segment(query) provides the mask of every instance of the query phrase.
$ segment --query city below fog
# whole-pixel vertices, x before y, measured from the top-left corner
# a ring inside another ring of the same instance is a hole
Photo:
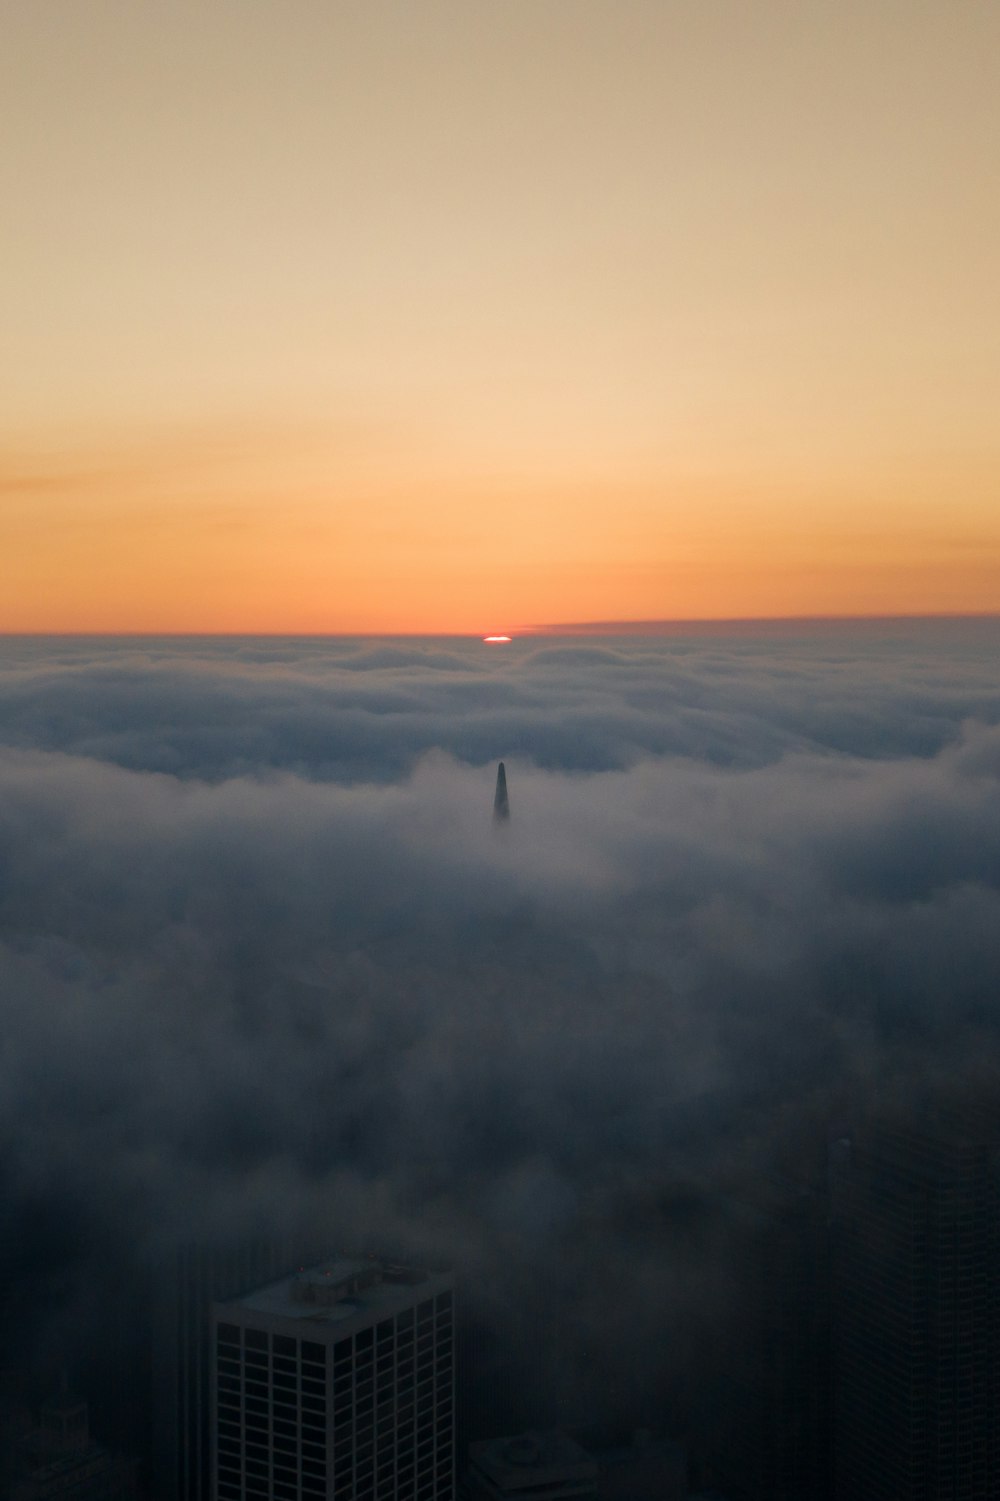
[[[1000,622],[957,620],[649,636],[525,637],[497,647],[462,638],[6,638],[0,656],[0,983],[6,1009],[2,1072],[3,1487],[17,1501],[50,1496],[249,1499],[493,1496],[723,1497],[728,1501],[845,1501],[994,1495],[999,1463],[1000,1091]]]

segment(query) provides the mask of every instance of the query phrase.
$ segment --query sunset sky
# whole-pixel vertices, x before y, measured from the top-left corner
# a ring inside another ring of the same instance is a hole
[[[4,226],[0,290],[0,631],[483,632],[570,621],[1000,611],[1000,7],[992,0],[353,0],[0,1],[0,181]]]

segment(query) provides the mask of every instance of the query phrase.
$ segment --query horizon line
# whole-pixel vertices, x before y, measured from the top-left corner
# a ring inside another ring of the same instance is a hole
[[[689,634],[699,630],[711,634],[750,628],[779,630],[794,627],[819,629],[851,626],[958,622],[1000,621],[1000,610],[959,612],[953,611],[854,613],[818,613],[798,615],[689,617],[629,620],[602,620],[554,623],[524,628],[537,634],[590,635],[646,635]]]
[[[1000,610],[995,611],[785,615],[781,616],[726,616],[596,620],[543,623],[508,627],[505,632],[514,640],[530,637],[563,636],[652,636],[694,634],[723,634],[751,629],[778,631],[796,627],[818,630],[849,626],[1000,621]],[[276,639],[415,639],[484,640],[492,630],[251,630],[153,630],[138,628],[107,630],[0,630],[0,639]]]

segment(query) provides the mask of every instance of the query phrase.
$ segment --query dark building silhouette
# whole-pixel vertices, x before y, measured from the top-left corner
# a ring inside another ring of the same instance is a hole
[[[473,1443],[470,1447],[465,1489],[468,1501],[598,1501],[598,1468],[594,1458],[568,1435],[558,1431],[533,1431],[517,1436]]]
[[[210,1316],[213,1300],[236,1296],[297,1266],[304,1251],[285,1240],[256,1240],[227,1244],[189,1244],[180,1246],[160,1261],[152,1275],[151,1318],[151,1430],[148,1483],[154,1501],[207,1501],[211,1494],[209,1408],[211,1377]],[[309,1260],[318,1253],[312,1248]]]
[[[997,1133],[991,1121],[927,1110],[916,1124],[867,1126],[837,1142],[832,1151],[831,1184],[834,1220],[835,1462],[837,1501],[984,1501],[999,1494],[998,1443],[1000,1436],[1000,1347],[998,1315],[1000,1272]]]
[[[508,821],[510,816],[510,811],[504,762],[500,761],[498,767],[493,812],[494,823],[502,823]]]
[[[831,1494],[830,1415],[830,1255],[829,1204],[824,1182],[800,1182],[777,1175],[763,1177],[717,1203],[717,1212],[724,1221],[727,1264],[731,1267],[732,1302],[714,1330],[716,1375],[703,1442],[708,1480],[735,1501],[826,1501]]]
[[[90,1433],[88,1404],[83,1399],[64,1390],[49,1397],[39,1410],[37,1423],[28,1426],[13,1447],[5,1462],[7,1488],[2,1493],[12,1501],[137,1501],[137,1462],[116,1454],[93,1440]]]

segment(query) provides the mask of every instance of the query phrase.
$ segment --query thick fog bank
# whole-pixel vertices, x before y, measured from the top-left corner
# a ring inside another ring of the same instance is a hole
[[[261,1234],[304,1224],[345,1242],[389,1242],[455,1258],[504,1336],[508,1373],[522,1335],[531,1357],[511,1380],[536,1384],[565,1415],[602,1405],[622,1420],[659,1391],[619,1337],[625,1324],[672,1331],[657,1377],[667,1388],[727,1299],[727,1265],[703,1245],[689,1206],[708,1183],[725,1192],[774,1168],[810,1174],[816,1141],[874,1095],[993,1066],[1000,1004],[1000,630],[987,627],[915,638],[518,643],[506,653],[457,642],[6,642],[0,655],[0,988],[4,1010],[0,1240],[21,1350],[94,1339],[102,1266],[136,1263],[176,1239]],[[500,830],[490,821],[496,760],[505,758],[513,818]]]
[[[576,641],[526,638],[499,649],[464,640],[0,638],[0,741],[9,746],[63,751],[143,770],[214,781],[282,769],[323,781],[393,781],[407,774],[429,750],[444,749],[457,759],[478,766],[505,754],[557,772],[625,769],[646,756],[684,756],[733,768],[768,764],[794,749],[882,757],[932,754],[952,741],[962,720],[1000,723],[1000,625],[992,621],[956,621],[868,633],[848,629],[798,637],[620,638]]]

